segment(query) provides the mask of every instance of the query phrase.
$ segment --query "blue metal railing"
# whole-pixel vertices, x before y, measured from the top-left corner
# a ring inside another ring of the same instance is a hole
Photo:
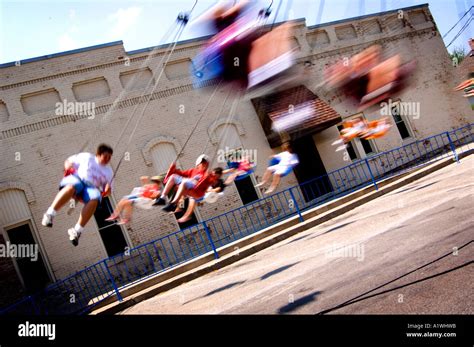
[[[371,185],[378,189],[377,182],[440,159],[451,157],[458,161],[460,155],[465,148],[460,147],[474,143],[473,123],[460,128],[439,134],[384,152],[376,154],[298,185],[291,187],[207,220],[198,224],[135,247],[126,252],[100,261],[64,279],[50,285],[40,292],[27,297],[0,311],[0,314],[68,314],[85,313],[104,300],[112,296],[121,301],[120,291],[129,286],[202,255],[211,254],[218,258],[217,249],[293,216],[298,216],[303,221],[301,212]]]

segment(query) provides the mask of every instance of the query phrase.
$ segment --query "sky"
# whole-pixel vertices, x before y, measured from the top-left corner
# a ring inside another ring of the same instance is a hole
[[[10,62],[121,40],[124,44],[125,50],[129,51],[171,42],[171,37],[166,40],[165,35],[174,24],[177,14],[191,9],[195,0],[65,0],[61,1],[57,0],[0,0],[0,63]],[[442,36],[474,5],[474,0],[284,0],[273,0],[273,12],[268,22],[273,22],[275,14],[278,13],[277,22],[287,19],[305,18],[307,26],[388,10],[428,3]],[[474,9],[443,39],[447,46],[465,24],[469,21],[472,12],[473,19],[463,32],[449,48],[450,52],[455,47],[463,46],[468,51],[467,40],[474,35]],[[179,40],[183,40],[203,36],[207,33],[188,25]],[[210,0],[198,0],[192,15],[198,15],[217,2]],[[271,1],[258,0],[262,7],[267,7]]]

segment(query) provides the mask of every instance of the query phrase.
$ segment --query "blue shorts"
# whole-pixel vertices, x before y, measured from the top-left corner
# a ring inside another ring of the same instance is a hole
[[[277,164],[269,167],[268,168],[273,174],[277,174],[281,176],[279,177],[284,177],[288,175],[293,170],[293,166],[289,166]]]
[[[199,198],[189,197],[194,200],[198,203],[202,202],[203,200],[204,202],[205,196],[203,196]]]
[[[137,199],[139,199],[139,196],[137,195],[126,195],[128,196],[124,196],[123,198],[131,202],[132,206],[134,204]]]
[[[92,200],[98,200],[100,204],[102,198],[100,190],[94,186],[88,185],[84,182],[74,175],[70,175],[63,178],[60,183],[60,189],[68,185],[72,185],[75,190],[75,196],[81,198],[85,204]]]
[[[188,189],[193,189],[196,185],[196,180],[190,178],[186,178],[178,175],[173,175],[175,184],[179,185],[182,183],[184,183],[185,188]]]

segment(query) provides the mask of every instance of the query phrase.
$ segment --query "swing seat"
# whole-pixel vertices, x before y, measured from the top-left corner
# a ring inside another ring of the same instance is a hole
[[[239,166],[239,162],[234,162],[228,161],[227,163],[227,167],[230,169],[237,169]]]
[[[259,19],[240,18],[223,30],[212,37],[212,38],[201,52],[196,55],[191,64],[191,71],[194,78],[193,86],[196,88],[203,86],[206,81],[217,78],[222,78],[230,80],[243,78],[242,73],[246,68],[246,61],[248,58],[245,47],[249,49],[252,41],[252,35],[260,25]],[[245,61],[239,61],[237,66],[235,58],[240,55],[239,59]],[[241,67],[241,69],[236,69],[236,67]]]
[[[166,184],[170,176],[176,172],[176,164],[174,163],[172,163],[169,168],[165,177],[163,180],[163,183]]]
[[[224,196],[224,193],[220,192],[219,193],[215,192],[209,192],[205,194],[202,201],[209,203],[214,203],[218,201],[220,197]]]
[[[240,168],[242,169],[240,170],[245,172],[235,177],[234,181],[237,181],[245,178],[252,174],[254,171],[254,167],[250,164],[245,166],[245,169]],[[238,170],[241,166],[241,162],[235,162],[229,161],[227,162],[227,166],[229,169],[233,169]]]
[[[207,179],[207,176],[204,176],[196,185],[196,186],[188,191],[188,196],[192,197],[193,198],[197,201],[198,201],[204,197],[207,191],[211,184],[210,183]]]
[[[254,171],[255,170],[251,169],[242,174],[237,176],[234,180],[234,181],[238,181],[243,179],[247,177],[253,173]]]
[[[271,166],[278,165],[280,163],[280,159],[273,157],[268,161],[268,165],[269,167]],[[282,178],[290,174],[293,169],[296,165],[293,165],[288,168],[285,173],[280,175]]]
[[[274,157],[270,159],[268,163],[268,166],[273,166],[279,164],[280,160],[280,159]]]
[[[454,87],[454,91],[460,91],[470,87],[474,85],[474,78],[469,78],[471,79],[468,79],[459,84],[455,89]]]
[[[355,138],[360,136],[363,130],[359,128],[352,127],[350,128],[344,128],[341,132],[341,136],[346,143],[351,141]]]
[[[136,199],[135,198],[133,206],[137,207],[144,210],[148,210],[153,208],[153,204],[155,200],[141,197]]]
[[[256,86],[262,85],[282,74],[294,65],[294,50],[292,49],[291,32],[290,24],[286,23],[281,25],[257,39],[252,44],[252,48],[249,57],[248,89],[255,89]]]
[[[398,55],[388,59],[371,70],[369,74],[369,79],[367,87],[367,93],[361,98],[358,110],[361,111],[390,97],[400,91],[404,88],[408,79],[414,72],[416,68],[416,61],[411,61],[402,65],[400,55]]]
[[[191,72],[194,79],[193,84],[195,88],[200,88],[203,84],[205,82],[212,79],[221,77],[223,73],[224,69],[223,61],[223,57],[220,50],[219,51],[215,45],[211,45],[205,48],[202,52],[198,53],[192,61],[191,66]]]
[[[381,122],[379,119],[378,121],[374,121],[369,123],[369,129],[367,133],[360,137],[367,140],[379,138],[385,136],[386,134],[389,130],[391,126],[390,124],[380,124]]]

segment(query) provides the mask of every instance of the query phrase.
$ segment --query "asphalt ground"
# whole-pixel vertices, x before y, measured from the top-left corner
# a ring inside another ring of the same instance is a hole
[[[474,314],[474,241],[474,155],[461,160],[461,164],[453,164],[370,202],[327,222],[307,230],[242,260],[139,303],[121,312],[121,314],[395,314]]]

